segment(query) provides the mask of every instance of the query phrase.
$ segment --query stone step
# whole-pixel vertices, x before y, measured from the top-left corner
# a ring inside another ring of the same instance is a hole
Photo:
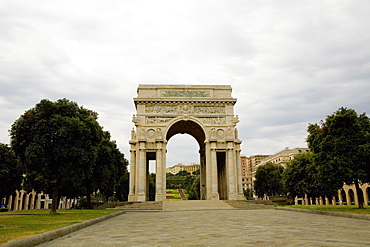
[[[159,210],[163,210],[163,202],[161,201],[147,201],[143,202],[136,202],[128,205],[120,206],[116,206],[115,209],[121,209],[131,211],[139,210],[137,211],[146,210],[155,210],[155,211]]]
[[[275,207],[276,206],[272,203],[267,201],[264,203],[263,203],[260,201],[254,203],[250,201],[229,200],[225,200],[224,202],[236,209],[250,210],[261,209],[274,209]]]
[[[165,201],[163,205],[163,210],[170,211],[191,210],[213,210],[218,209],[216,210],[223,209],[221,210],[228,209],[233,209],[233,207],[232,207],[226,203],[220,200],[183,200],[181,201]]]

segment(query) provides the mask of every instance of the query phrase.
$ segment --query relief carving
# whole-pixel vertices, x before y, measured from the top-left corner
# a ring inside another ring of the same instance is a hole
[[[224,117],[205,117],[203,118],[198,118],[201,120],[203,124],[208,125],[225,125],[226,123],[226,118]]]
[[[146,117],[146,124],[149,125],[166,125],[167,123],[173,119],[173,118],[156,117]]]
[[[161,128],[157,128],[156,135],[157,133],[157,139],[162,139],[162,132]]]
[[[162,105],[160,106],[147,106],[146,109],[146,113],[164,114],[177,114],[177,106],[168,105],[162,106]]]
[[[223,129],[219,129],[218,128],[217,133],[218,138],[223,138],[225,134],[225,131]]]
[[[194,109],[194,114],[224,114],[225,112],[225,107],[223,106],[195,106]]]
[[[149,129],[147,132],[147,137],[149,138],[153,138],[155,136],[156,132],[154,129]]]
[[[136,134],[134,128],[132,128],[131,133],[131,140],[135,140],[136,138]]]
[[[204,91],[166,91],[163,93],[163,97],[168,97],[185,98],[202,97],[209,97],[209,93],[208,93]]]
[[[174,115],[181,114],[189,114],[208,115],[221,114],[225,114],[225,106],[194,106],[182,105],[178,106],[174,105],[160,105],[156,106],[146,106],[145,111],[150,114],[165,114],[163,115],[170,114]]]
[[[140,118],[139,118],[134,114],[132,118],[132,121],[135,125],[139,124],[140,120]]]

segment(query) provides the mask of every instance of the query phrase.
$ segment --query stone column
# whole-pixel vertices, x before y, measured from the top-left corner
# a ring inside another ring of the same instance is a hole
[[[36,202],[35,209],[41,209],[41,194],[39,193],[37,193],[36,198]]]
[[[210,154],[211,160],[211,200],[219,200],[218,185],[218,178],[217,159],[216,146],[216,142],[211,142]]]
[[[212,198],[212,167],[211,154],[211,150],[210,143],[208,142],[205,143],[206,161],[206,200],[211,200]]]
[[[162,145],[162,153],[161,151],[162,159],[162,165],[163,169],[162,170],[162,178],[163,194],[163,199],[165,202],[166,198],[166,158],[167,148],[166,150],[167,141],[164,141]]]
[[[353,187],[354,197],[354,204],[358,206],[359,204],[359,202],[357,194],[357,189],[354,185]]]
[[[164,201],[164,190],[165,190],[163,182],[163,169],[165,169],[164,165],[163,167],[163,162],[162,157],[163,157],[162,153],[163,151],[162,147],[162,143],[157,143],[156,160],[156,192],[155,201]]]
[[[237,180],[235,178],[236,167],[235,160],[236,162],[233,146],[231,142],[228,143],[227,156],[227,160],[228,174],[227,178],[228,184],[228,200],[236,200],[236,191],[237,187],[236,184]]]
[[[135,193],[136,175],[136,162],[137,158],[136,155],[136,151],[134,150],[134,146],[131,146],[130,155],[130,172],[129,189],[128,201],[131,202],[137,201],[135,199]]]
[[[343,204],[343,201],[342,190],[340,190],[339,189],[338,194],[339,205]]]
[[[200,153],[200,199],[202,200],[206,200],[207,190],[206,192],[207,184],[206,186],[207,181],[206,172],[207,171],[206,164],[206,159],[205,150],[201,150],[199,151]]]
[[[138,174],[138,186],[137,184],[138,190],[137,197],[137,201],[145,201],[146,199],[146,153],[145,142],[140,142],[139,152],[138,157],[138,170],[137,168]]]
[[[304,205],[310,205],[310,202],[307,194],[305,194],[304,199]]]
[[[12,205],[13,199],[13,195],[10,195],[8,198],[7,205],[7,209],[8,207],[9,211],[12,211],[13,210]]]
[[[367,183],[364,184],[363,185],[362,183],[361,188],[363,192],[364,203],[365,207],[369,201],[370,198],[369,197],[367,191],[368,186],[369,188],[369,184]],[[369,189],[370,191],[370,188]]]
[[[240,148],[240,144],[237,144],[236,150],[235,151],[236,173],[237,174],[236,176],[237,182],[236,180],[237,186],[237,192],[238,200],[244,200],[243,190],[242,183],[242,176],[240,160],[240,152],[241,152]]]
[[[345,191],[346,197],[346,203],[347,205],[351,205],[352,203],[352,201],[349,191],[348,187]]]

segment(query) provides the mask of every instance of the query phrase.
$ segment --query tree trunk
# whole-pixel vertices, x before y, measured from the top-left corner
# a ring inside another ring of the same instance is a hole
[[[90,179],[87,184],[86,186],[87,196],[86,194],[87,205],[87,209],[92,209],[91,199],[92,191],[92,183],[91,179]]]
[[[91,200],[91,194],[89,191],[86,196],[87,202],[87,209],[92,209]]]
[[[358,205],[359,209],[363,209],[364,207],[364,201],[362,191],[359,186],[359,185],[358,181],[355,181],[354,185],[355,183],[355,185],[358,201]]]
[[[50,214],[56,214],[56,211],[58,207],[59,201],[59,186],[57,185],[56,184],[53,190],[52,199],[52,204],[50,212]]]

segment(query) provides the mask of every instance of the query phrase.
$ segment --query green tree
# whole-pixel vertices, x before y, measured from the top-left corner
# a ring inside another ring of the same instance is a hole
[[[154,173],[150,173],[148,178],[149,186],[148,185],[149,189],[148,193],[149,197],[149,201],[155,201],[156,193],[156,174]]]
[[[119,179],[116,190],[116,199],[119,201],[126,201],[128,200],[129,188],[129,173],[126,168],[123,172]],[[128,162],[125,158],[124,163],[125,161],[125,165],[127,168]]]
[[[21,188],[22,177],[23,171],[19,164],[18,160],[12,149],[8,145],[0,143],[0,199],[11,194],[16,190]]]
[[[359,207],[363,209],[363,198],[359,184],[363,183],[370,182],[370,119],[365,113],[358,115],[353,109],[349,109],[342,107],[319,124],[310,124],[308,128],[308,135],[307,140],[309,147],[314,154],[314,159],[317,169],[317,177],[320,189],[326,197],[336,195],[337,191],[343,186],[343,183],[355,185],[359,201]]]
[[[180,171],[175,175],[185,177],[191,175],[191,173],[185,170],[181,170],[183,171]]]
[[[188,199],[193,200],[200,200],[200,176],[198,175],[194,175],[196,176],[192,176],[191,182],[186,189],[189,195]]]
[[[280,195],[284,193],[282,182],[282,175],[284,168],[280,165],[275,164],[270,162],[267,162],[266,164],[258,167],[256,171],[254,186],[255,191],[258,197],[262,198],[266,195],[267,196],[271,196]]]
[[[61,195],[77,195],[86,193],[84,183],[92,174],[103,132],[101,127],[97,121],[97,113],[79,106],[77,104],[66,99],[61,99],[54,102],[47,100],[42,100],[33,108],[25,112],[19,119],[14,122],[10,131],[11,141],[11,145],[14,151],[20,159],[21,163],[25,166],[25,187],[29,189],[42,190],[48,193],[52,193],[52,205],[50,213],[55,215],[59,199]]]
[[[288,164],[283,173],[282,180],[285,190],[294,198],[295,196],[302,197],[306,194],[310,197],[314,197],[319,196],[317,187],[316,176],[317,171],[315,166],[313,162],[313,152],[305,152],[297,155]]]
[[[247,200],[251,200],[253,199],[254,191],[254,190],[250,188],[245,188],[247,189],[243,189],[243,193],[246,199]]]
[[[122,177],[124,176],[127,171],[127,161],[124,156],[119,150],[115,142],[111,141],[111,137],[109,132],[105,131],[103,134],[103,139],[99,146],[97,157],[96,164],[93,170],[92,177],[86,182],[90,183],[89,185],[89,191],[87,191],[87,195],[90,195],[93,191],[97,192],[98,190],[103,196],[105,202],[116,193],[118,192]],[[88,207],[90,203],[88,199]]]

